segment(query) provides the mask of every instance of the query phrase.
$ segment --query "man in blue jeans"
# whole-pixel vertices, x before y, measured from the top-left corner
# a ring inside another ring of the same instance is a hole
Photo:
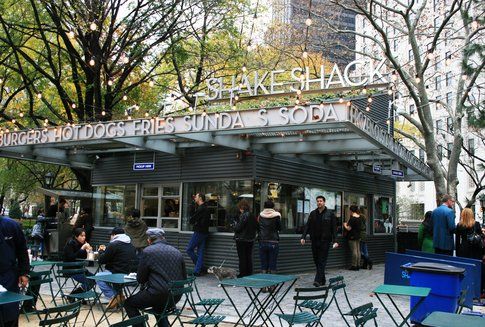
[[[191,216],[189,221],[193,226],[193,230],[194,232],[186,250],[187,253],[191,259],[195,266],[194,269],[194,275],[199,276],[206,271],[202,268],[204,267],[203,260],[204,252],[207,238],[209,234],[210,213],[205,202],[205,195],[198,192],[195,196],[194,200],[197,207]],[[194,252],[197,247],[197,254]]]

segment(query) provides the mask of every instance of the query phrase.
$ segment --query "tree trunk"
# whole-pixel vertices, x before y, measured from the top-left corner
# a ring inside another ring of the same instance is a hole
[[[90,192],[92,192],[91,177],[91,172],[90,170],[86,170],[74,168],[70,168],[78,180],[81,191]],[[92,208],[93,202],[92,204],[92,199],[87,198],[83,198],[82,200],[81,198],[81,205],[80,203],[81,208]]]

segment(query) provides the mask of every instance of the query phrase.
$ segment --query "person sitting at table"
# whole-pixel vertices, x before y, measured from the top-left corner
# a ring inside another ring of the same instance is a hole
[[[144,249],[139,264],[137,274],[137,280],[142,286],[140,291],[126,299],[124,306],[129,319],[140,315],[139,309],[148,308],[150,307],[161,312],[171,298],[169,292],[169,283],[173,281],[186,279],[187,277],[184,259],[182,254],[179,250],[172,246],[167,244],[164,237],[165,233],[163,229],[157,228],[147,229],[147,234],[149,246]],[[159,326],[164,327],[168,326],[168,320],[166,317]],[[175,306],[181,297],[179,296],[174,299],[175,303],[170,303]]]
[[[90,244],[85,241],[86,235],[85,230],[81,228],[75,228],[73,231],[73,236],[66,244],[64,248],[64,252],[63,259],[64,262],[74,262],[78,259],[86,259],[88,251],[92,250]],[[81,286],[75,289],[70,293],[73,294],[83,292],[91,289],[94,283],[86,278],[86,275],[92,275],[88,270],[83,274],[77,274],[70,276],[73,279],[81,284]],[[65,266],[64,269],[72,269],[68,266]]]
[[[101,245],[99,249],[100,254],[98,260],[99,265],[105,264],[105,270],[96,274],[97,276],[102,275],[107,275],[115,273],[129,274],[137,259],[135,247],[131,243],[130,236],[126,235],[124,229],[120,227],[116,227],[111,231],[110,242],[107,246]],[[117,294],[113,288],[105,282],[101,281],[97,281],[98,286],[106,298],[110,299],[107,307],[108,309],[115,308],[118,304],[123,302],[124,298],[122,294]]]

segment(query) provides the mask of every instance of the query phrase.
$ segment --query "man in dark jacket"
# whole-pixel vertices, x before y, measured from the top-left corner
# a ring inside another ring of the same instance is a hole
[[[135,247],[131,244],[131,240],[129,236],[125,234],[123,228],[119,227],[115,227],[111,233],[111,238],[110,243],[105,247],[100,245],[100,255],[98,261],[99,264],[105,264],[105,270],[101,272],[97,273],[97,275],[106,275],[116,273],[130,274],[131,269],[135,264],[137,260]],[[97,284],[106,298],[110,299],[107,308],[110,309],[115,307],[124,300],[122,294],[118,294],[110,285],[102,281],[98,281]]]
[[[11,292],[19,293],[19,285],[22,287],[27,287],[28,281],[28,275],[30,268],[29,260],[25,237],[19,224],[12,219],[0,216],[0,284],[6,289]],[[2,326],[9,327],[18,326],[19,308],[19,303],[0,305],[0,319]]]
[[[193,226],[193,234],[186,250],[187,253],[191,259],[195,266],[194,269],[194,276],[200,276],[204,272],[205,272],[203,260],[206,242],[209,234],[210,213],[205,202],[205,194],[197,193],[194,200],[197,206],[189,221]],[[197,247],[197,254],[194,252]]]
[[[304,245],[307,234],[310,235],[313,257],[316,268],[316,273],[313,285],[318,287],[326,284],[325,269],[330,246],[337,247],[338,243],[335,242],[336,236],[336,218],[334,212],[329,209],[325,206],[326,199],[322,196],[317,196],[316,200],[317,204],[317,208],[310,213],[303,233],[301,237],[301,244]]]
[[[148,240],[149,246],[144,249],[138,268],[137,275],[137,280],[142,286],[141,291],[136,294],[131,296],[125,301],[124,306],[128,316],[131,318],[140,315],[139,309],[147,308],[151,307],[158,311],[163,310],[167,302],[171,300],[169,293],[169,284],[171,281],[182,280],[187,278],[183,255],[180,251],[166,243],[163,229],[155,228],[147,231]],[[168,320],[166,319],[159,324],[162,327],[168,326]],[[174,299],[173,306],[180,300],[180,296]]]

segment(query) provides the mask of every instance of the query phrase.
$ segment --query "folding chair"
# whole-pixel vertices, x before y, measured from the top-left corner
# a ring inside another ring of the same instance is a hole
[[[187,273],[189,276],[194,278],[193,287],[195,290],[197,298],[197,302],[193,304],[196,306],[201,306],[203,307],[205,312],[204,311],[203,315],[212,315],[217,309],[224,301],[224,299],[222,298],[202,298],[198,289],[196,281],[196,277],[193,274],[193,270],[191,269],[187,269]],[[198,315],[196,311],[195,313],[197,315]]]
[[[340,314],[348,327],[352,326],[348,322],[346,317],[352,317],[354,322],[365,315],[370,316],[374,313],[376,314],[378,308],[374,308],[371,302],[357,307],[353,307],[349,300],[348,295],[346,291],[346,286],[343,276],[337,276],[329,280],[329,284],[332,290],[333,294],[333,299],[335,302],[338,310]],[[337,296],[338,291],[341,290],[343,291],[345,300],[350,311],[345,313],[341,309]],[[374,323],[377,327],[377,323],[374,317]]]
[[[130,327],[141,324],[143,327],[147,326],[148,316],[146,315],[142,315],[144,316],[139,316],[129,319],[123,321],[118,323],[112,324],[111,323],[110,327]]]
[[[354,322],[355,322],[355,326],[358,327],[364,326],[366,323],[367,322],[372,319],[376,324],[376,320],[377,315],[376,311],[372,310],[367,310],[369,311],[364,312],[361,317],[357,318]]]
[[[279,318],[281,326],[283,320],[287,322],[289,326],[300,324],[305,324],[305,326],[323,326],[320,319],[329,306],[326,302],[328,295],[328,287],[322,286],[324,287],[308,288],[295,288],[296,295],[293,298],[295,301],[294,309],[292,314],[276,314]],[[310,308],[311,312],[302,310]]]
[[[45,315],[45,317],[39,321],[39,326],[53,326],[53,325],[66,327],[70,321],[74,319],[74,325],[75,325],[80,311],[81,303],[80,301],[73,303],[59,306],[51,308],[46,308],[39,312],[41,315]]]
[[[470,306],[466,304],[466,300],[467,290],[465,289],[466,290],[461,290],[460,295],[458,300],[458,304],[457,309],[455,313],[460,314],[461,314],[464,308],[468,308],[469,310],[473,311],[473,304],[470,308]]]
[[[26,294],[32,296],[34,299],[29,301],[32,301],[32,305],[36,310],[32,312],[27,312],[23,306],[22,309],[23,313],[25,316],[29,322],[28,315],[33,314],[37,315],[40,320],[39,311],[36,307],[36,303],[35,299],[40,300],[44,308],[48,308],[40,292],[40,289],[43,284],[48,284],[51,296],[55,306],[57,306],[52,286],[53,279],[50,271],[43,271],[39,272],[31,271],[29,273],[29,285],[27,289]]]

